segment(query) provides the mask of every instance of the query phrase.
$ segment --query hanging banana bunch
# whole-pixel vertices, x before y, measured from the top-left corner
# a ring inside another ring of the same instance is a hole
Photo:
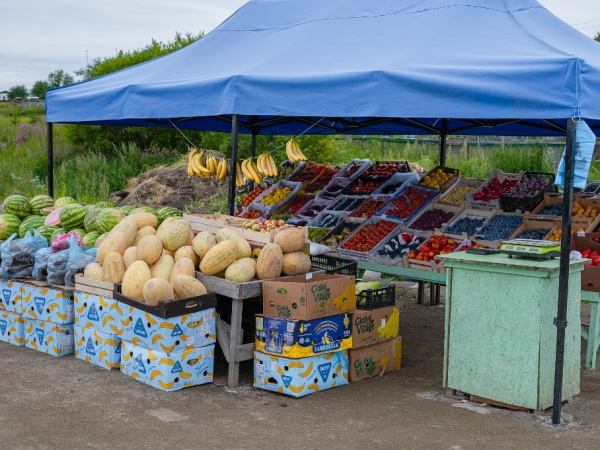
[[[243,177],[243,173],[241,169],[240,165],[237,161],[236,163],[236,187],[240,187],[245,185],[245,182]]]
[[[272,156],[268,152],[264,152],[264,153],[258,156],[256,163],[258,172],[265,176],[270,177],[277,177],[278,173],[277,167]]]
[[[217,166],[216,173],[216,177],[218,181],[224,181],[226,178],[228,174],[228,166],[226,158],[222,158],[219,162]]]
[[[241,169],[246,178],[257,183],[262,183],[262,176],[258,169],[256,162],[250,157],[242,162]]]
[[[300,161],[306,161],[307,158],[305,156],[301,151],[298,143],[296,137],[292,137],[286,144],[286,153],[289,160],[294,163]]]
[[[206,167],[204,162],[205,156],[205,152],[194,148],[190,153],[188,157],[188,174],[191,176],[203,176],[210,179],[211,173],[210,169]]]

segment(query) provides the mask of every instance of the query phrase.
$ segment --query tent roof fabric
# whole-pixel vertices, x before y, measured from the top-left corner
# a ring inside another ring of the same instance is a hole
[[[140,126],[161,126],[230,132],[232,114],[241,116],[240,132],[264,134],[299,134],[310,128],[309,134],[420,134],[439,133],[444,123],[449,134],[538,135],[564,135],[568,118],[582,116],[598,136],[600,126],[600,44],[565,24],[533,0],[330,0],[251,0],[213,31],[196,42],[172,54],[98,78],[48,92],[46,96],[47,122]]]

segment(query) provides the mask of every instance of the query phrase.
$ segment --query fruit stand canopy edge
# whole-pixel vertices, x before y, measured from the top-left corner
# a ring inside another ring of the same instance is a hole
[[[47,122],[171,127],[171,119],[179,128],[231,132],[231,115],[240,116],[240,133],[275,134],[298,134],[317,121],[310,134],[439,134],[445,117],[448,134],[539,135],[564,135],[568,117],[581,116],[598,136],[600,131],[600,45],[551,14],[535,0],[417,0],[408,2],[355,0],[251,0],[207,36],[174,53],[105,76],[49,91],[46,96]]]

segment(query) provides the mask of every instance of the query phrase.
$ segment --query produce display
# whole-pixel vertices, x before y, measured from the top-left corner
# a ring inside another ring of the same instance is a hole
[[[405,220],[409,218],[435,195],[435,192],[431,190],[421,189],[411,185],[387,205],[384,209],[380,211],[380,214],[399,219]]]
[[[436,256],[451,253],[456,250],[459,244],[453,239],[443,235],[434,235],[430,237],[415,251],[413,251],[408,254],[408,258],[426,262],[433,260],[435,260]]]
[[[382,257],[392,259],[398,259],[414,251],[426,241],[429,239],[427,237],[416,234],[406,233],[400,233],[388,239],[383,246],[376,251],[376,254]]]
[[[582,258],[589,259],[593,260],[591,262],[586,264],[586,266],[600,266],[600,253],[594,250],[591,250],[588,246],[581,251]]]
[[[457,185],[447,192],[448,193],[439,199],[439,203],[462,206],[466,204],[466,197],[473,194],[477,190],[477,186],[461,185]]]
[[[524,176],[521,180],[514,184],[514,185],[505,195],[512,197],[517,197],[521,198],[534,197],[539,195],[545,191],[548,187],[548,180],[543,177],[530,177]]]
[[[584,206],[579,203],[576,200],[573,204],[572,211],[573,217],[586,217],[595,218],[598,214],[599,208],[594,207],[590,205]]]
[[[454,178],[454,174],[450,171],[448,171],[444,168],[439,168],[424,176],[422,180],[418,184],[435,189],[440,189],[447,183]]]
[[[264,187],[259,185],[252,191],[241,200],[239,204],[241,206],[247,206],[251,204],[261,193],[265,191],[267,187],[265,185]]]
[[[523,223],[523,216],[504,214],[496,214],[485,224],[483,228],[474,235],[476,239],[480,239],[490,241],[494,241],[506,239]]]
[[[543,240],[549,233],[547,229],[543,229],[539,228],[541,229],[524,230],[515,236],[515,239],[522,239]]]
[[[369,169],[362,173],[363,176],[380,177],[391,177],[395,172],[405,173],[410,171],[410,166],[409,168],[408,162],[403,161],[399,162],[379,162],[377,163]]]
[[[563,211],[563,207],[562,203],[557,203],[557,204],[545,206],[538,211],[537,214],[541,215],[545,215],[562,216]]]
[[[433,208],[424,212],[409,225],[411,229],[423,231],[433,231],[437,228],[441,228],[446,223],[453,218],[455,214],[449,211],[445,211],[441,209]]]
[[[331,180],[337,172],[327,165],[306,165],[303,169],[291,177],[289,181],[299,182],[303,182],[303,190],[307,193],[313,193],[322,190]]]
[[[333,246],[334,244],[338,244],[348,237],[357,226],[356,224],[349,226],[344,226],[338,233],[334,233],[335,230],[333,230],[331,235],[324,240],[318,242],[324,245]]]
[[[330,232],[330,228],[320,227],[309,227],[308,230],[308,237],[309,241],[314,242],[318,242]]]
[[[487,202],[499,199],[501,195],[509,193],[518,181],[517,179],[507,178],[501,181],[497,178],[492,178],[487,184],[482,186],[481,189],[472,196],[475,201],[482,201]]]
[[[385,182],[385,179],[372,179],[362,176],[361,176],[356,184],[352,185],[348,190],[348,192],[355,193],[364,194],[368,194],[374,191]]]
[[[326,208],[327,210],[334,211],[352,211],[356,209],[367,197],[363,196],[342,196],[335,202],[331,205]]]
[[[244,221],[242,224],[243,228],[250,229],[254,231],[259,231],[265,233],[267,233],[272,230],[277,230],[283,228],[294,227],[293,225],[287,224],[283,220],[271,219],[264,219],[254,219],[250,221]]]
[[[342,216],[339,214],[325,213],[320,219],[318,225],[322,227],[331,228],[335,226],[341,221],[343,220]]]
[[[367,252],[371,250],[382,240],[398,227],[398,223],[386,220],[380,220],[370,223],[366,223],[361,227],[350,237],[345,241],[343,243],[341,247],[344,249],[359,252]]]
[[[358,208],[357,208],[349,215],[350,217],[365,218],[369,218],[375,214],[389,199],[389,197],[382,198],[369,198],[363,201]]]
[[[445,234],[457,235],[461,235],[465,232],[467,236],[471,236],[475,234],[478,228],[482,226],[487,219],[483,217],[466,216],[462,217],[450,225],[446,227],[442,230]]]

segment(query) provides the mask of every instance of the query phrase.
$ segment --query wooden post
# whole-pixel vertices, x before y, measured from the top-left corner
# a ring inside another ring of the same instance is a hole
[[[229,179],[228,202],[228,214],[233,217],[235,210],[236,177],[236,170],[238,151],[239,125],[239,116],[234,114],[232,117],[231,148],[230,175]]]

